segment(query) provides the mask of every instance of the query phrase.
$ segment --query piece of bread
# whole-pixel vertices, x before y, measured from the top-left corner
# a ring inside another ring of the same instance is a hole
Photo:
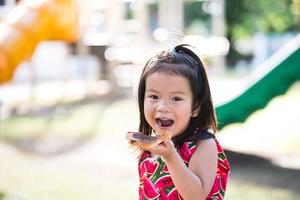
[[[170,139],[171,137],[171,133],[168,131],[166,131],[159,134],[160,135],[152,136],[144,135],[144,134],[137,132],[127,132],[126,139],[128,139],[130,144],[134,146],[139,146],[137,147],[145,148],[153,146],[160,144],[160,143]]]

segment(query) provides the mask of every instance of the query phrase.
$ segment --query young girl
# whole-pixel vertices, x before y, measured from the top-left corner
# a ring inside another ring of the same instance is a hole
[[[157,134],[168,131],[171,135],[171,139],[154,146],[147,146],[141,149],[141,154],[139,158],[138,167],[140,181],[139,190],[139,200],[156,199],[160,200],[173,199],[196,200],[209,199],[223,199],[225,193],[229,171],[229,164],[221,147],[216,139],[214,134],[217,130],[217,124],[208,81],[204,67],[198,56],[194,52],[192,47],[185,44],[181,44],[168,51],[163,51],[149,60],[146,64],[141,75],[138,91],[138,96],[140,116],[140,121],[139,130],[142,134],[149,135]]]

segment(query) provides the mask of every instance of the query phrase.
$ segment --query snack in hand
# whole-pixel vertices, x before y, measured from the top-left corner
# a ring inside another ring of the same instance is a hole
[[[141,133],[137,132],[128,132],[126,136],[126,137],[131,145],[136,146],[143,148],[147,147],[154,146],[171,138],[171,134],[169,131],[165,131],[155,136],[151,136],[145,135]]]

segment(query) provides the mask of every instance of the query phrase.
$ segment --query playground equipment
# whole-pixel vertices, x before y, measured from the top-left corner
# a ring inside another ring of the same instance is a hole
[[[75,4],[73,0],[44,0],[37,3],[36,1],[21,4],[12,12],[4,22],[0,23],[0,84],[11,80],[17,66],[23,61],[31,57],[36,47],[41,41],[48,40],[63,40],[69,42],[75,41],[78,37],[77,26],[78,12]],[[251,85],[242,93],[228,102],[216,107],[216,110],[220,129],[232,123],[243,122],[254,112],[265,107],[271,99],[286,92],[295,81],[300,80],[300,35],[299,35],[261,66],[257,67],[258,70],[249,78]]]
[[[293,83],[300,79],[300,33],[297,36],[262,65],[258,67],[258,71],[255,71],[249,78],[249,80],[252,84],[246,90],[236,97],[229,101],[221,105],[217,106],[216,110],[219,124],[219,129],[223,128],[227,125],[238,122],[243,122],[254,112],[265,107],[271,99],[285,93]]]
[[[21,62],[31,57],[35,49],[40,42],[48,40],[62,40],[68,42],[76,41],[78,37],[78,13],[76,5],[73,0],[43,0],[39,1],[25,2],[17,6],[1,24],[0,22],[0,84],[10,81],[16,69]]]

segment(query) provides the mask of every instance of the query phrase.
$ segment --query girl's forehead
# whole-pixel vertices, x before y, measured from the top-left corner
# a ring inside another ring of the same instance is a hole
[[[167,90],[181,89],[182,90],[191,90],[190,84],[188,80],[185,76],[178,74],[171,74],[163,72],[156,72],[149,75],[146,80],[146,89],[152,88]]]
[[[148,75],[148,78],[147,76],[146,81],[150,79],[153,81],[156,80],[160,81],[169,80],[177,79],[188,80],[184,75],[175,73],[171,71],[158,71],[154,72]]]

